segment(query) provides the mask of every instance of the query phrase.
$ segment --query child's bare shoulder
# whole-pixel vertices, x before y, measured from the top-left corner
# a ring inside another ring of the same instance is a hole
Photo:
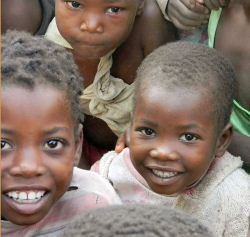
[[[136,73],[136,71],[143,59],[155,49],[164,44],[168,42],[176,40],[176,30],[174,26],[169,22],[165,20],[157,3],[156,0],[145,0],[145,5],[143,10],[141,14],[137,16],[132,30],[129,36],[123,44],[118,48],[114,54],[114,58],[112,70],[112,75],[123,79],[126,83],[131,84],[134,80]]]

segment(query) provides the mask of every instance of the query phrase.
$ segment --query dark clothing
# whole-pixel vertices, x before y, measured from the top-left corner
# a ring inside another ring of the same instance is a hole
[[[40,3],[42,8],[42,16],[43,16],[41,24],[37,32],[36,31],[36,35],[43,35],[45,34],[49,24],[54,17],[55,15],[55,1],[53,0],[39,0]]]

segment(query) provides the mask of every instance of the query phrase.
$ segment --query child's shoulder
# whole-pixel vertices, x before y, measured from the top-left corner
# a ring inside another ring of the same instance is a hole
[[[158,43],[163,44],[169,41],[171,41],[175,40],[175,28],[171,22],[165,20],[165,19],[156,1],[157,0],[146,0],[145,3],[145,7],[143,12],[140,17],[137,18],[135,25],[135,27],[138,27],[142,34],[142,38],[145,43],[149,42],[155,37],[158,41],[159,42],[151,42],[152,43]]]
[[[70,188],[77,189],[79,193],[87,193],[99,196],[106,200],[107,203],[112,204],[117,204],[121,203],[111,184],[105,179],[95,172],[89,171],[90,170],[85,170],[75,167],[73,173],[72,182],[71,180]]]
[[[216,160],[213,166],[205,179],[206,183],[203,183],[203,188],[208,190],[207,194],[213,196],[213,194],[218,198],[219,196],[221,202],[228,206],[235,207],[239,205],[246,206],[250,206],[250,177],[242,168],[242,161],[240,157],[236,157],[227,152],[223,157],[216,159]]]
[[[126,149],[125,149],[119,154],[118,154],[114,151],[110,151],[104,154],[101,159],[94,164],[91,168],[91,171],[93,171],[99,174],[106,179],[108,178],[109,171],[110,167],[114,160],[118,161],[120,160],[119,157],[123,157],[123,155]]]
[[[250,193],[249,187],[250,181],[250,177],[242,168],[243,163],[240,157],[236,157],[232,155],[227,151],[226,154],[219,158],[216,158],[212,164],[209,170],[197,188],[197,190],[205,195],[209,195],[213,193],[221,193],[222,196],[227,196],[232,193],[232,195],[237,194],[237,192],[244,193]]]

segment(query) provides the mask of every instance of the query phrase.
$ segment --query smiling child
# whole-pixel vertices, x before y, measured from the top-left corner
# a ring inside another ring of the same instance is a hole
[[[237,87],[235,74],[229,62],[214,50],[200,44],[179,42],[169,44],[156,50],[145,59],[139,69],[136,81],[135,105],[131,127],[129,131],[129,148],[125,148],[119,155],[114,152],[109,152],[91,168],[110,181],[124,203],[147,203],[165,205],[181,209],[188,213],[193,215],[213,230],[216,236],[232,237],[241,236],[246,236],[250,211],[250,177],[241,169],[242,163],[241,159],[232,155],[226,151],[232,136],[232,128],[229,122],[233,101]]]
[[[81,84],[81,80],[71,54],[62,47],[56,45],[40,37],[34,37],[22,32],[9,32],[3,37],[2,46],[2,54],[3,58],[2,65],[1,118],[1,218],[2,236],[32,236],[36,235],[59,236],[69,221],[90,209],[120,203],[119,199],[108,182],[90,171],[85,171],[74,167],[75,161],[81,154],[82,130],[80,123],[83,118],[79,105],[79,96]]]
[[[137,69],[144,57],[161,45],[175,39],[175,32],[171,23],[165,21],[156,2],[151,0],[80,0],[76,1],[56,0],[55,18],[51,23],[45,36],[54,42],[67,48],[73,53],[75,61],[84,79],[84,84],[85,88],[81,97],[81,107],[86,116],[84,129],[84,133],[89,145],[92,145],[100,150],[103,149],[110,150],[114,149],[117,137],[121,135],[129,125],[131,117],[132,100],[134,89],[134,80]],[[100,158],[100,155],[95,158],[92,153],[90,154],[91,159],[90,163]]]

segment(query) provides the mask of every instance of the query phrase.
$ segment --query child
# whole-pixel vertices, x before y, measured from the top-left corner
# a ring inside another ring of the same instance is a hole
[[[133,83],[136,70],[144,57],[157,47],[167,42],[175,39],[175,33],[172,25],[165,21],[155,1],[149,0],[129,0],[121,1],[117,0],[113,1],[103,0],[88,0],[70,1],[56,0],[55,18],[51,23],[46,34],[46,37],[56,43],[68,48],[73,54],[75,60],[84,79],[84,86],[86,87],[81,98],[81,104],[83,112],[87,115],[85,120],[84,133],[89,144],[93,145],[97,148],[114,149],[117,137],[125,131],[129,124],[131,117],[132,98],[134,87]],[[94,157],[91,152],[91,163],[101,157]],[[114,56],[114,65],[111,57]]]
[[[186,212],[193,215],[213,230],[217,236],[231,237],[246,236],[250,211],[250,177],[241,169],[242,163],[241,158],[233,156],[226,151],[232,136],[232,130],[229,121],[232,105],[236,90],[236,80],[234,72],[228,61],[215,51],[203,45],[185,42],[171,43],[156,50],[145,59],[138,72],[135,94],[135,105],[131,127],[129,131],[130,148],[126,148],[118,155],[114,152],[109,152],[91,168],[110,181],[124,203],[147,203],[165,205],[184,210]]]
[[[3,59],[2,63],[1,148],[1,208],[1,227],[3,236],[60,236],[69,221],[91,209],[120,203],[119,199],[108,182],[90,171],[86,171],[73,167],[75,158],[79,157],[82,139],[80,123],[82,118],[79,106],[79,89],[81,85],[81,80],[71,55],[65,49],[39,37],[34,37],[22,32],[7,32],[3,38],[2,47],[2,53]]]
[[[211,237],[213,236],[209,230],[197,220],[184,212],[164,207],[157,207],[153,205],[131,205],[127,206],[121,205],[123,206],[114,206],[91,211],[69,225],[63,236],[66,237],[72,236],[77,237],[95,237],[99,236],[104,237],[179,237]]]
[[[2,17],[1,15],[2,22],[2,26],[1,31],[3,35],[8,29],[13,30],[17,30],[30,32],[32,34],[40,35],[44,35],[50,22],[54,16],[54,9],[55,7],[54,0],[31,0],[33,1],[27,0],[2,0]]]
[[[233,142],[231,143],[229,151],[233,154],[240,154],[248,167],[250,168],[250,97],[250,43],[250,2],[247,0],[235,1],[231,0],[228,7],[214,11],[212,11],[210,16],[208,28],[209,42],[209,47],[213,47],[220,51],[231,60],[235,69],[239,83],[238,97],[234,100],[233,111],[231,118],[231,122],[235,130]]]

